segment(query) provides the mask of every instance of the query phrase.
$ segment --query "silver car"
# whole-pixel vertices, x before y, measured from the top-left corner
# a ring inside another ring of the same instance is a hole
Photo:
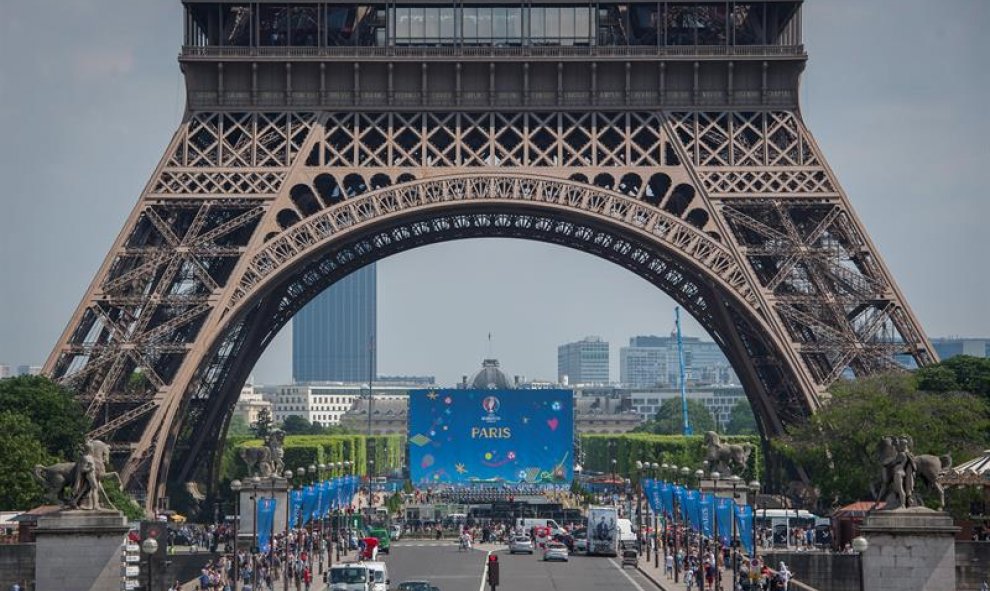
[[[569,560],[567,547],[565,545],[558,543],[550,543],[544,552],[543,559],[545,561],[567,561]]]
[[[528,537],[522,536],[517,536],[510,539],[509,548],[510,554],[523,553],[534,554],[534,547],[532,542]]]

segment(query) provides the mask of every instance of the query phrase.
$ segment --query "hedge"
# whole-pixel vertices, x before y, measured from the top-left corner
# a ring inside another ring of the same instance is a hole
[[[295,470],[300,467],[307,468],[311,465],[327,464],[342,461],[353,461],[352,473],[362,475],[366,473],[367,453],[370,446],[378,475],[402,467],[404,462],[405,452],[405,438],[398,435],[368,437],[363,435],[291,435],[286,437],[284,445],[286,469]],[[239,450],[244,447],[259,447],[264,443],[259,438],[250,440],[228,441],[224,453],[221,479],[244,478],[247,474],[246,466],[239,456]]]
[[[661,435],[642,433],[628,433],[619,435],[585,434],[580,437],[585,471],[611,473],[610,460],[613,456],[617,461],[615,473],[636,482],[639,476],[635,467],[637,461],[690,467],[692,473],[703,466],[706,454],[704,436]],[[754,446],[746,469],[739,475],[747,481],[761,478],[764,463],[760,438],[756,436],[721,436],[722,443],[749,443]],[[614,449],[610,453],[609,442],[614,442]]]

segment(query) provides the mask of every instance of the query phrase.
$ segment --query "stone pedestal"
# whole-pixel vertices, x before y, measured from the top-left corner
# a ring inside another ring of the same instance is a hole
[[[119,511],[89,511],[71,510],[46,515],[39,518],[36,530],[36,551],[35,574],[36,588],[40,590],[81,591],[117,591],[121,589],[122,575],[122,547],[129,529],[126,518]]]
[[[888,511],[878,511],[867,516],[859,532],[868,540],[869,545],[862,558],[864,591],[943,591],[956,589],[955,564],[955,535],[959,528],[953,525],[952,517],[944,513],[921,507]]]
[[[270,498],[274,496],[276,500],[276,506],[273,529],[275,534],[284,533],[286,526],[286,511],[289,483],[284,479],[279,479],[274,482],[270,479],[263,479],[257,488],[253,488],[247,481],[239,493],[240,499],[240,518],[238,528],[238,537],[249,544],[254,534],[255,514],[255,503],[254,498]]]

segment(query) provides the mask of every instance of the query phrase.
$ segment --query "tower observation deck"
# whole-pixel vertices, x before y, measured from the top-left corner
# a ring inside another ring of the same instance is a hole
[[[801,1],[592,2],[546,2],[404,1],[369,4],[326,2],[205,2],[186,0],[184,44],[180,58],[187,81],[189,107],[260,107],[344,108],[356,110],[546,109],[730,107],[796,107],[799,76],[806,59],[801,37]]]

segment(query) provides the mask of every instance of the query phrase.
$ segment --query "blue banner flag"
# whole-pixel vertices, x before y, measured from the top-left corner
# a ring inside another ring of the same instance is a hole
[[[700,530],[703,535],[709,538],[713,536],[713,522],[714,518],[713,511],[713,499],[711,494],[701,492],[699,502]]]
[[[300,527],[299,519],[303,501],[303,491],[299,489],[291,490],[289,499],[290,507],[289,506],[290,514],[290,528],[295,528]]]
[[[674,495],[676,499],[677,509],[680,515],[678,516],[681,522],[686,523],[688,519],[688,511],[685,498],[686,490],[683,486],[678,485],[674,485]]]
[[[731,499],[725,498],[719,498],[717,502],[718,527],[719,531],[718,534],[721,539],[726,540],[731,540],[732,536],[732,521],[734,518],[734,513],[733,508],[735,504]]]
[[[743,546],[750,556],[755,556],[755,551],[753,535],[753,508],[747,505],[743,505],[736,508],[737,522],[737,533]]]
[[[700,505],[697,491],[688,488],[683,494],[684,503],[682,513],[692,529],[699,531],[701,527],[700,516]]]
[[[303,494],[302,515],[302,525],[304,525],[311,520],[314,511],[317,498],[315,487],[313,485],[304,486]]]
[[[660,493],[662,510],[665,516],[670,516],[673,514],[674,506],[674,486],[666,482],[662,482],[660,486]]]
[[[258,498],[257,505],[257,535],[258,545],[262,553],[266,553],[270,550],[271,536],[274,523],[274,517],[277,503],[276,499],[267,497]]]
[[[650,494],[651,504],[654,515],[659,515],[663,512],[662,499],[660,493],[660,482],[656,480],[652,480],[652,484]]]

